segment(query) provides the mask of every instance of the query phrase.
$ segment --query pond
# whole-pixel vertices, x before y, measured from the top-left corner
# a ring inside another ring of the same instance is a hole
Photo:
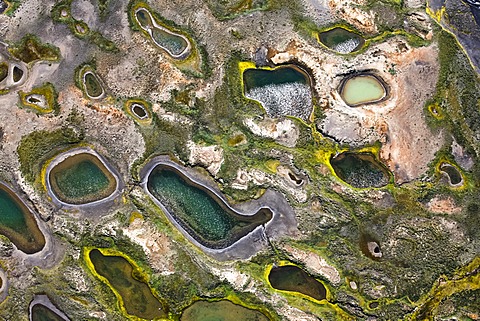
[[[90,71],[86,71],[83,76],[83,78],[84,88],[86,93],[90,98],[95,99],[102,98],[100,97],[104,94],[104,90],[97,76]]]
[[[180,321],[254,321],[269,321],[269,318],[257,310],[249,309],[240,305],[235,304],[227,300],[210,302],[206,301],[197,301],[183,311]]]
[[[38,226],[34,215],[16,194],[6,186],[0,183],[0,234],[4,235],[21,251],[27,254],[32,254],[41,251],[45,245],[45,238]]]
[[[385,100],[387,96],[387,90],[382,79],[372,74],[359,74],[348,76],[342,81],[340,88],[340,94],[342,98],[348,105],[353,107],[365,104],[369,104],[379,102]]]
[[[131,107],[131,110],[135,116],[136,115],[139,119],[144,119],[148,117],[147,111],[146,111],[145,107],[137,103],[133,103]]]
[[[376,160],[373,154],[369,153],[357,153],[345,152],[335,157],[332,157],[330,161],[335,172],[338,177],[347,183],[357,188],[380,187],[387,185],[389,182],[390,176],[388,170],[380,163]]]
[[[243,72],[244,92],[246,97],[260,102],[267,114],[271,117],[294,116],[302,119],[307,120],[312,110],[312,94],[310,78],[306,72],[298,66],[292,65],[282,65],[271,70],[254,68],[247,69]]]
[[[255,229],[259,225],[267,223],[272,218],[273,214],[269,208],[261,208],[253,215],[242,215],[232,209],[218,196],[210,189],[194,182],[183,174],[180,170],[165,164],[159,164],[152,171],[148,177],[147,186],[148,191],[161,203],[176,222],[191,236],[199,243],[210,248],[223,248],[232,244]]]
[[[145,8],[140,8],[135,11],[135,18],[141,28],[148,33],[150,37],[156,45],[168,53],[171,57],[183,59],[188,55],[190,48],[190,44],[187,38],[180,34],[171,31],[157,23],[149,11]]]
[[[365,40],[359,34],[352,32],[340,27],[337,27],[332,29],[319,33],[319,41],[327,47],[331,49],[340,53],[345,54],[353,52],[358,50],[362,48],[365,42]]]
[[[68,156],[52,168],[48,174],[48,178],[51,190],[56,197],[62,202],[69,204],[81,205],[101,200],[106,198],[113,194],[117,187],[118,182],[116,178],[99,158],[93,154],[84,152]]]
[[[30,320],[33,321],[65,321],[65,319],[47,307],[41,304],[36,304],[32,306],[31,311]]]
[[[94,249],[89,252],[89,257],[96,272],[107,280],[110,286],[116,290],[120,296],[126,311],[129,315],[133,315],[143,319],[151,320],[157,318],[164,318],[168,315],[163,305],[153,294],[150,288],[146,283],[139,280],[135,277],[135,272],[128,260],[121,256],[114,256],[104,255],[98,249]]]
[[[455,166],[453,166],[447,163],[442,163],[440,167],[440,170],[445,173],[446,173],[449,178],[450,184],[453,185],[457,185],[461,183],[463,181],[462,176]]]
[[[273,267],[268,275],[268,279],[272,287],[278,290],[297,292],[305,295],[320,301],[321,300],[326,299],[327,292],[325,286],[314,278],[298,267],[293,265],[289,265],[285,266]]]

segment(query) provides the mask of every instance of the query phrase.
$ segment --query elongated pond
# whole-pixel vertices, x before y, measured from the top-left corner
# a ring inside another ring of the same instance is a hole
[[[291,265],[283,266],[273,267],[268,276],[269,281],[272,287],[279,290],[297,292],[308,296],[318,300],[326,299],[326,289],[324,285],[298,267]]]
[[[49,183],[52,191],[61,202],[78,205],[90,203],[104,199],[111,195],[115,190],[117,186],[117,180],[98,157],[90,153],[79,153],[67,157],[51,169],[48,176]]]
[[[340,27],[337,27],[332,29],[319,33],[319,41],[329,48],[340,53],[345,54],[359,50],[363,46],[365,42],[363,38],[359,35],[355,33]]]
[[[269,221],[273,215],[270,209],[262,208],[254,215],[246,216],[233,211],[222,199],[209,189],[204,186],[194,182],[177,169],[165,164],[159,164],[153,169],[148,178],[147,185],[148,191],[161,203],[176,222],[191,236],[199,243],[210,248],[223,248],[235,242],[253,230],[258,226]]]
[[[34,215],[16,194],[6,186],[0,183],[0,233],[6,236],[21,251],[28,254],[32,254],[41,251],[45,245],[45,238],[43,234],[40,230],[35,219]]]
[[[312,96],[310,79],[307,73],[302,69],[294,65],[283,65],[271,70],[254,68],[247,69],[243,72],[244,92],[246,97],[260,102],[270,117],[293,116],[306,120],[310,114],[312,109]]]
[[[381,187],[388,184],[390,176],[388,171],[382,164],[378,162],[372,154],[368,153],[357,153],[345,152],[331,159],[331,164],[337,176],[344,181],[353,186],[358,188],[377,187]]]
[[[382,101],[387,97],[387,90],[382,80],[372,74],[361,74],[348,77],[341,83],[340,92],[342,98],[348,105],[353,107],[364,104],[369,104]]]
[[[97,273],[108,281],[110,286],[115,289],[120,296],[126,311],[129,315],[133,315],[143,319],[151,320],[157,318],[164,318],[167,316],[166,309],[153,294],[149,286],[135,278],[133,266],[123,256],[113,256],[103,255],[98,249],[94,249],[89,252],[89,257]]]
[[[255,310],[249,309],[240,305],[235,304],[227,300],[210,302],[206,301],[198,301],[193,304],[183,311],[180,321],[257,321],[269,321],[269,318],[260,312]]]
[[[163,50],[167,52],[171,57],[179,59],[184,58],[189,54],[190,46],[188,39],[182,35],[171,31],[157,23],[149,11],[145,8],[140,8],[135,11],[135,18],[142,29],[147,32],[154,43]]]

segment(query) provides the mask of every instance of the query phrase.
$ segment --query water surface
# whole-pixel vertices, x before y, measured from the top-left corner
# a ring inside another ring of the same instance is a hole
[[[212,248],[222,248],[227,246],[247,234],[259,225],[268,222],[272,217],[271,210],[262,207],[254,216],[244,216],[234,212],[227,207],[223,201],[207,188],[193,182],[182,174],[179,170],[167,165],[161,164],[152,171],[148,179],[147,188],[157,200],[165,206],[174,219],[193,237],[202,244]]]
[[[386,96],[386,90],[383,85],[378,78],[372,75],[357,75],[359,76],[354,76],[346,80],[342,87],[341,91],[341,95],[344,100],[348,105],[352,106],[369,103],[375,102],[381,100]]]
[[[103,255],[98,249],[94,249],[89,252],[89,257],[97,273],[106,278],[112,287],[120,294],[123,303],[128,314],[149,320],[156,318],[167,317],[164,306],[159,301],[152,293],[150,287],[145,283],[137,279],[134,274],[134,270],[131,264],[124,258],[120,256],[111,256]]]
[[[298,292],[318,300],[326,299],[326,289],[324,285],[298,267],[291,265],[286,266],[273,267],[270,272],[268,277],[269,281],[273,288],[280,290]]]
[[[386,168],[376,160],[372,154],[368,153],[355,153],[345,152],[331,159],[331,164],[337,176],[349,184],[357,188],[380,187],[387,185],[389,181],[389,174]]]
[[[49,174],[49,180],[53,193],[62,201],[71,204],[84,204],[100,200],[109,196],[115,191],[116,185],[116,179],[99,159],[95,155],[88,153],[80,153],[68,157],[64,160],[52,168]]]
[[[269,318],[260,312],[238,305],[226,300],[212,302],[204,301],[197,301],[186,309],[184,311],[179,321],[269,321]]]
[[[103,93],[103,89],[100,83],[95,75],[91,72],[86,72],[84,76],[84,84],[86,93],[91,97],[94,98],[100,97]]]
[[[297,67],[289,66],[283,67],[278,67],[272,70],[260,69],[248,69],[244,71],[243,75],[245,90],[248,93],[251,89],[255,88],[262,87],[269,85],[277,85],[289,83],[309,84],[309,79],[307,75],[301,70]]]
[[[337,27],[330,30],[323,32],[319,33],[319,39],[323,44],[329,48],[334,50],[340,53],[349,53],[358,50],[362,47],[365,42],[363,38],[357,34],[340,27]]]
[[[65,321],[63,318],[53,311],[47,307],[41,304],[36,304],[32,307],[31,314],[31,321]]]
[[[35,219],[34,215],[15,193],[3,184],[0,184],[0,233],[6,236],[20,250],[28,254],[32,254],[41,251],[45,244],[45,239],[43,234],[40,230]]]

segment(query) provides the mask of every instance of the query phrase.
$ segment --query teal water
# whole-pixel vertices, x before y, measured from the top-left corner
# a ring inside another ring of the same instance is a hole
[[[247,92],[254,88],[263,87],[269,85],[276,85],[288,83],[294,83],[309,84],[308,76],[297,68],[288,66],[284,67],[277,68],[273,70],[257,69],[248,69],[244,71],[243,76],[245,88],[245,92]]]
[[[27,233],[28,230],[24,211],[18,202],[12,198],[10,194],[6,191],[0,188],[0,223],[1,225],[16,231],[20,233]]]
[[[348,42],[353,40],[356,45],[357,46],[352,48],[352,51],[356,51],[362,47],[365,41],[361,36],[357,34],[340,27],[338,27],[327,31],[319,33],[319,40],[326,46],[334,50],[338,45],[344,44]]]
[[[149,182],[149,190],[169,209],[188,224],[192,229],[203,237],[209,240],[218,241],[226,238],[230,230],[234,227],[235,223],[234,219],[209,195],[203,190],[187,184],[183,178],[171,170],[156,170],[151,175]]]
[[[116,180],[97,157],[88,153],[81,153],[68,157],[51,169],[49,177],[52,190],[60,200],[69,203],[78,204],[82,204],[102,199],[112,194],[116,187]]]
[[[20,250],[28,254],[32,254],[41,250],[45,244],[45,240],[44,236],[38,227],[33,215],[30,211],[13,192],[4,186],[0,184],[0,233],[6,236]]]
[[[64,319],[54,312],[47,307],[41,304],[36,304],[32,307],[31,316],[31,320],[34,321],[64,321]]]
[[[132,265],[124,258],[120,256],[109,256],[103,255],[99,250],[95,249],[89,252],[90,259],[97,273],[107,279],[111,285],[121,296],[126,310],[128,314],[137,316],[141,318],[149,320],[166,316],[163,305],[158,300],[152,293],[150,287],[145,283],[138,280],[134,277],[134,271]]]
[[[260,312],[238,305],[226,300],[212,302],[204,301],[197,301],[183,311],[180,321],[269,321],[269,318]]]
[[[167,165],[157,165],[148,178],[147,188],[157,200],[165,206],[174,219],[193,237],[199,242],[211,248],[222,248],[234,242],[250,232],[259,225],[267,222],[272,218],[273,214],[268,208],[261,208],[255,215],[247,216],[243,216],[228,209],[221,199],[205,188],[195,184],[178,171]]]
[[[172,55],[176,56],[181,54],[188,46],[187,41],[183,38],[179,36],[156,27],[152,22],[149,14],[146,9],[141,9],[135,13],[137,21],[138,21],[141,27],[145,29],[150,28],[152,33],[151,35],[156,44],[162,48],[166,50]]]
[[[326,289],[324,285],[298,267],[294,266],[282,266],[278,267],[273,267],[268,276],[269,281],[273,288],[280,290],[298,292],[311,297],[317,300],[321,300],[326,299]]]
[[[362,153],[358,154],[346,152],[331,159],[331,164],[337,176],[349,184],[357,188],[378,187],[387,185],[389,180],[389,175],[386,169],[379,163],[378,163],[373,155],[368,153]]]

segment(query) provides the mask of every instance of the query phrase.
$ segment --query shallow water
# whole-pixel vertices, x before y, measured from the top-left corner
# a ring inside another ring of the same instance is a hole
[[[180,173],[169,166],[159,165],[152,172],[149,177],[147,186],[150,192],[166,207],[177,222],[189,232],[196,240],[205,245],[213,247],[223,247],[225,243],[230,243],[251,231],[258,225],[266,222],[271,218],[271,214],[270,210],[264,209],[260,210],[256,215],[248,217],[243,217],[233,212],[226,207],[221,200],[206,189],[194,184]]]
[[[331,164],[338,177],[353,186],[358,188],[379,187],[387,185],[389,180],[389,175],[386,169],[379,163],[378,163],[373,155],[368,153],[360,153],[360,154],[345,152],[331,159]]]
[[[359,75],[351,78],[346,81],[342,89],[341,95],[345,102],[349,105],[355,105],[373,102],[381,99],[385,96],[386,92],[385,88],[377,78],[373,76],[369,75]]]
[[[88,72],[85,76],[85,89],[88,95],[93,98],[98,97],[102,95],[103,91],[102,87],[97,78],[92,73]]]
[[[326,299],[326,289],[321,283],[298,267],[294,266],[282,266],[278,267],[273,267],[268,276],[269,281],[273,288],[280,290],[298,292],[311,297],[317,300],[321,300]]]
[[[269,321],[269,318],[260,312],[238,305],[226,300],[212,302],[204,301],[197,301],[183,311],[180,321]]]
[[[67,158],[52,169],[49,176],[50,183],[53,191],[58,198],[62,201],[73,204],[83,204],[103,199],[113,193],[116,187],[116,181],[114,177],[97,157],[89,153],[80,153]]]
[[[341,53],[347,53],[355,51],[360,49],[363,45],[365,41],[360,35],[339,27],[319,33],[319,40],[326,46]]]
[[[39,229],[33,214],[12,191],[0,183],[0,233],[6,236],[19,249],[25,253],[30,254],[40,251],[45,246],[45,239],[42,232]]]
[[[51,310],[47,307],[41,304],[36,304],[32,307],[31,320],[34,321],[64,321],[64,319],[53,311]]]
[[[136,279],[132,274],[134,271],[132,265],[124,258],[120,256],[105,256],[99,250],[95,249],[88,254],[97,273],[107,279],[111,285],[121,296],[126,310],[128,314],[149,320],[155,318],[166,317],[165,308],[152,293],[150,288],[147,284]]]

